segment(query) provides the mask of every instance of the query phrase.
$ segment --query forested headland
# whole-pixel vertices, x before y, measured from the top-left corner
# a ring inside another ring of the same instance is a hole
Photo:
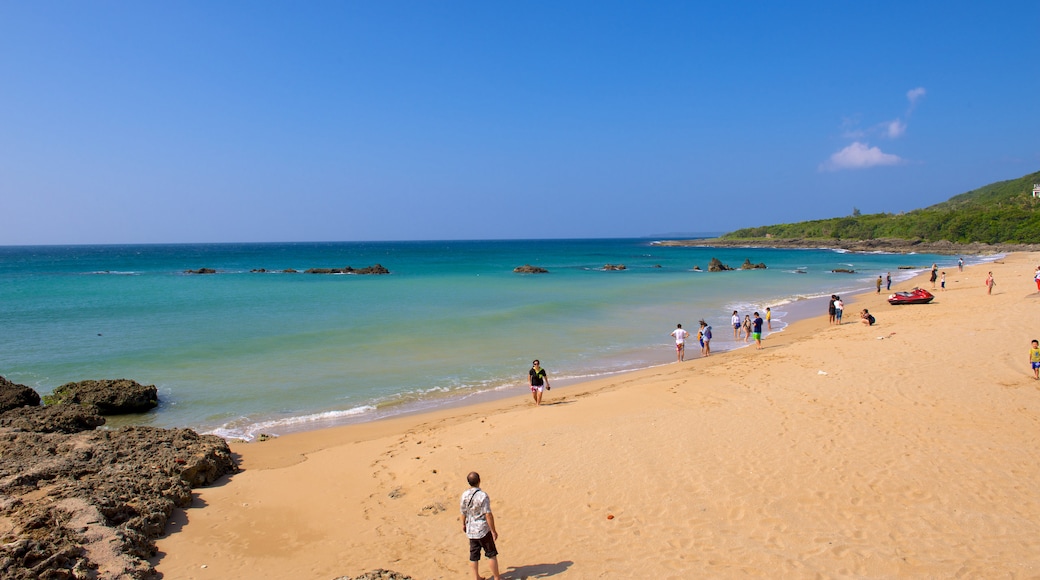
[[[1034,184],[1040,183],[1040,171],[1016,179],[998,182],[952,197],[947,201],[924,208],[896,214],[886,213],[862,214],[856,209],[850,216],[785,224],[770,225],[740,229],[723,235],[718,239],[728,241],[777,239],[826,240],[866,240],[895,239],[928,243],[949,242],[956,244],[1040,244],[1040,198],[1033,198]]]

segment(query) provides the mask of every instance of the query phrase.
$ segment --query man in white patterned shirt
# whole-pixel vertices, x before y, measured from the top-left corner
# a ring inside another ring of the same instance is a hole
[[[460,509],[463,519],[463,530],[469,539],[470,551],[470,567],[476,580],[482,580],[478,570],[481,548],[489,561],[489,566],[495,580],[501,580],[497,558],[498,552],[495,543],[498,537],[490,504],[490,498],[483,490],[479,489],[480,477],[478,473],[472,472],[467,475],[467,481],[471,487],[464,492],[460,499]]]

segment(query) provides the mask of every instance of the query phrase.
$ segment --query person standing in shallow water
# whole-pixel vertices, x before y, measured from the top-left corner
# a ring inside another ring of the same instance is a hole
[[[462,495],[460,499],[460,509],[463,521],[463,530],[469,540],[470,554],[469,560],[472,573],[475,580],[482,580],[479,571],[479,562],[482,549],[489,561],[489,567],[495,580],[501,580],[497,558],[498,552],[495,542],[498,537],[494,517],[491,510],[489,495],[479,488],[481,479],[478,473],[472,472],[467,475],[467,483],[471,486]]]
[[[689,336],[689,332],[683,329],[681,324],[677,324],[677,327],[671,334],[675,339],[677,358],[677,362],[681,362],[684,360],[685,346],[685,341]]]
[[[543,390],[551,390],[546,371],[540,367],[540,360],[533,360],[532,367],[529,371],[529,382],[533,398],[536,405],[540,405],[542,400]]]

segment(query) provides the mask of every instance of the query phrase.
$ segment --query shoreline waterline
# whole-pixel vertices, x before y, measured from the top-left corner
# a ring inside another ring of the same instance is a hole
[[[896,282],[925,267],[934,257],[854,254],[822,250],[772,250],[660,248],[648,240],[572,240],[568,241],[209,245],[66,248],[0,252],[0,291],[11,298],[0,305],[0,318],[10,322],[0,345],[7,358],[0,374],[45,394],[58,385],[77,380],[123,377],[158,386],[161,406],[150,414],[112,419],[111,427],[133,424],[194,429],[240,439],[371,420],[526,393],[526,371],[533,356],[541,358],[557,387],[674,362],[668,334],[678,321],[695,334],[697,320],[704,317],[714,329],[714,353],[746,346],[729,338],[729,314],[773,307],[775,328],[800,318],[799,310],[821,296],[867,288],[874,272],[892,270]],[[255,267],[368,265],[376,262],[390,268],[390,276],[265,275],[249,272]],[[713,273],[694,270],[714,256],[734,266],[746,260],[768,263],[768,269]],[[548,275],[515,275],[511,268],[529,261],[549,268]],[[212,267],[217,275],[187,275],[183,270]],[[626,271],[606,271],[604,263],[626,264]],[[837,268],[855,269],[855,274],[833,274]],[[909,263],[918,270],[896,270]]]
[[[205,431],[226,439],[248,443],[261,439],[353,425],[397,419],[420,418],[428,414],[457,411],[470,407],[498,403],[515,398],[525,404],[531,401],[528,383],[519,381],[488,389],[459,394],[449,394],[444,398],[396,404],[388,407],[371,406],[363,412],[338,414],[325,417],[299,417],[257,425],[244,433],[234,433],[219,429]],[[787,310],[782,318],[773,318],[775,329],[768,332],[763,325],[763,341],[781,333],[793,324],[821,317],[826,311],[830,297],[821,295],[785,303]],[[565,397],[573,392],[568,387],[580,386],[595,381],[624,377],[631,374],[662,369],[676,363],[672,360],[646,367],[621,369],[585,376],[550,377],[551,385],[557,388],[543,394],[543,404],[551,403],[554,394]],[[703,357],[696,339],[696,328],[694,325],[687,346],[687,355],[683,364],[709,364],[712,357],[753,347],[755,343],[716,338],[721,334],[726,337],[732,329],[727,326],[720,330],[713,327],[713,345],[723,345],[723,348],[713,348],[711,356]],[[672,354],[672,344],[663,344],[660,348]],[[854,294],[866,294],[869,290],[862,290]]]

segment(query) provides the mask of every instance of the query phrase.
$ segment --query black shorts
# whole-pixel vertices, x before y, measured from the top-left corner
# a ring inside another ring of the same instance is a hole
[[[485,536],[479,539],[469,539],[470,553],[470,561],[475,562],[479,561],[481,549],[483,549],[487,558],[495,558],[498,554],[492,533],[489,531]]]

